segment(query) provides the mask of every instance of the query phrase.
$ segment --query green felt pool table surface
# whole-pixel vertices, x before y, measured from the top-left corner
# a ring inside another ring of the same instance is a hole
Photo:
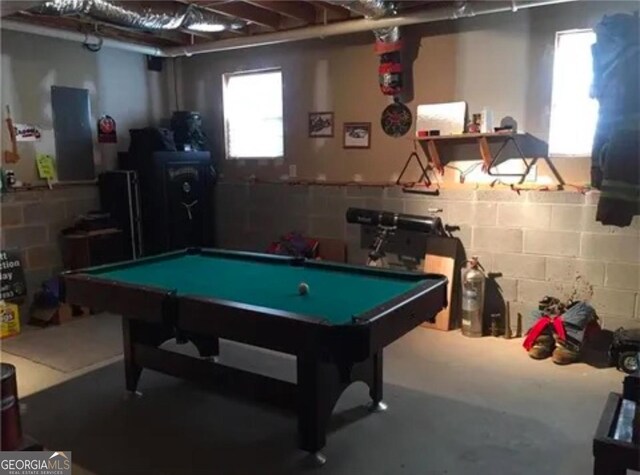
[[[349,323],[353,316],[360,315],[430,280],[438,281],[432,277],[419,275],[402,278],[392,273],[380,272],[373,275],[353,271],[349,266],[324,268],[315,266],[293,265],[287,260],[266,261],[217,255],[200,255],[181,254],[156,260],[134,262],[129,265],[87,271],[96,277],[119,282],[146,286],[177,292],[178,296],[190,295],[225,300],[275,309],[325,320],[332,324]],[[309,294],[303,295],[298,294],[298,285],[303,282],[309,285]]]

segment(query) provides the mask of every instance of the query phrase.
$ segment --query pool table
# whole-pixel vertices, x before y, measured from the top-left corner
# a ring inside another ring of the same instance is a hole
[[[323,459],[320,449],[325,445],[327,424],[339,396],[352,382],[363,381],[369,386],[373,409],[385,409],[382,399],[383,348],[425,321],[430,321],[446,304],[447,278],[437,275],[380,269],[262,254],[209,249],[189,249],[142,259],[63,273],[61,277],[61,288],[64,301],[123,315],[125,377],[127,391],[136,392],[142,369],[146,368],[215,385],[219,390],[249,393],[255,398],[297,409],[300,448],[314,454],[320,463]],[[214,361],[219,352],[219,337],[294,355],[297,359],[297,380],[295,384],[233,368]],[[191,341],[203,359],[160,349],[162,343],[174,337],[179,342]],[[308,294],[299,293],[300,283],[308,284]]]

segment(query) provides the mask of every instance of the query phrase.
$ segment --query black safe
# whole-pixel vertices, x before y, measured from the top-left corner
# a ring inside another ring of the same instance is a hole
[[[137,171],[140,194],[142,231],[144,246],[144,255],[151,255],[192,246],[214,246],[213,189],[215,178],[210,152],[201,151],[151,151],[152,147],[132,147],[129,152],[119,154],[119,168]]]
[[[213,246],[213,226],[212,205],[214,176],[209,152],[153,152],[147,172],[139,176],[142,193],[142,218],[145,241],[145,254],[149,255],[194,246]]]

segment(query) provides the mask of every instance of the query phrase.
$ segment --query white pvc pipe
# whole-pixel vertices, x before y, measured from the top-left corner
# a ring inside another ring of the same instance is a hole
[[[233,38],[182,47],[183,46],[170,47],[163,49],[163,53],[170,57],[185,56],[190,56],[194,54],[210,53],[312,39],[369,31],[377,29],[446,20],[453,20],[461,17],[457,7],[450,5],[409,14],[377,19],[360,19],[275,32],[248,37]],[[485,0],[469,3],[472,16],[486,14],[513,11],[522,8],[526,8],[587,0],[557,0],[503,1]]]
[[[95,36],[90,34],[86,35],[82,33],[59,29],[16,21],[6,20],[1,20],[0,27],[3,29],[38,35],[85,43],[97,44],[102,40],[103,47],[111,47],[149,55],[160,56],[166,56],[162,48],[148,46],[105,38]]]

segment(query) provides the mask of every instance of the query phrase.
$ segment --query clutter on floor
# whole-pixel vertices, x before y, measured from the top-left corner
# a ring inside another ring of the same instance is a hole
[[[640,370],[640,328],[627,329],[619,328],[614,332],[612,342],[609,350],[610,364],[620,370],[630,374]]]
[[[530,315],[534,322],[527,332],[523,345],[532,359],[544,359],[551,357],[553,362],[559,365],[571,364],[579,361],[582,348],[591,335],[600,330],[596,313],[594,308],[586,302],[574,301],[562,302],[558,298],[547,296],[539,302],[539,309]]]
[[[60,280],[57,278],[52,278],[42,283],[40,289],[35,292],[29,311],[29,324],[39,326],[46,326],[50,324],[60,325],[75,318],[88,316],[90,313],[90,308],[63,302],[61,297]]]

